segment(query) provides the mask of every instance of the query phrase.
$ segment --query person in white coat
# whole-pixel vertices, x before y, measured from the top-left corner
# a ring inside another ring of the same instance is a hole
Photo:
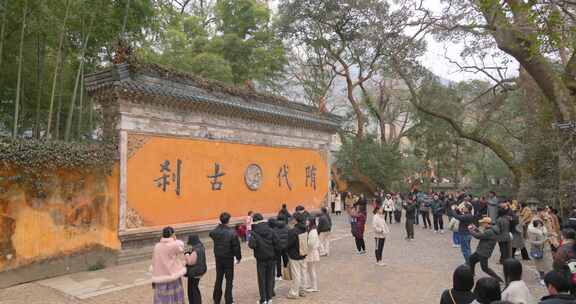
[[[308,253],[306,257],[307,269],[307,281],[308,285],[305,289],[305,291],[310,292],[319,292],[318,286],[317,265],[320,260],[320,253],[319,251],[320,243],[316,225],[315,219],[311,219],[308,224]]]
[[[550,245],[548,239],[548,232],[542,221],[536,217],[528,227],[527,235],[528,237],[527,241],[530,245],[530,256],[534,263],[536,269],[540,276],[540,284],[544,286],[544,277],[547,272],[552,270],[552,257]]]
[[[376,261],[377,265],[382,266],[387,266],[382,261],[383,250],[386,238],[390,231],[385,218],[383,208],[375,207],[374,211],[374,215],[372,221],[372,225],[374,232],[375,241],[376,245],[375,246],[376,250],[375,251]]]
[[[392,194],[387,194],[386,198],[383,203],[383,207],[385,214],[385,220],[388,220],[390,224],[392,223],[393,215],[394,210],[395,202],[391,195]]]
[[[537,304],[536,299],[532,295],[530,291],[525,283],[522,279],[522,266],[521,262],[512,258],[506,259],[503,264],[503,270],[505,279],[507,286],[502,293],[501,297],[502,301],[507,301],[513,304]]]
[[[332,194],[336,197],[334,198],[335,206],[334,210],[336,215],[341,215],[342,213],[342,197],[340,193],[336,192],[333,193],[335,194]]]

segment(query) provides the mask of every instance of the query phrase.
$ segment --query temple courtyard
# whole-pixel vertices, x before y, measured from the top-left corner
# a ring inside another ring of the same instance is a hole
[[[373,238],[368,225],[366,240],[369,254],[365,255],[356,255],[354,241],[349,232],[348,217],[344,215],[339,217],[333,216],[334,227],[332,237],[331,255],[322,259],[319,265],[320,292],[308,295],[300,300],[285,299],[290,282],[286,281],[277,282],[275,303],[353,303],[357,304],[370,303],[403,304],[438,303],[442,291],[452,285],[452,272],[463,260],[459,250],[451,247],[451,233],[437,234],[416,225],[415,241],[410,242],[404,241],[404,224],[391,224],[391,234],[386,241],[384,252],[384,259],[388,266],[380,267],[375,265]],[[147,272],[149,261],[140,262],[93,271],[73,274],[21,285],[0,290],[0,304],[36,304],[42,303],[75,304],[96,304],[151,303],[153,293]],[[256,303],[258,299],[255,262],[251,250],[243,245],[243,260],[236,267],[235,274],[234,299],[237,304]],[[212,291],[215,275],[211,245],[207,242],[209,272],[201,279],[201,290],[204,303],[212,303]],[[534,295],[539,298],[545,294],[546,289],[538,284],[532,264],[528,261],[524,266],[524,278]],[[490,265],[502,276],[502,267],[496,264],[497,252],[495,252]],[[477,265],[477,277],[485,275]],[[477,245],[473,241],[472,248]]]

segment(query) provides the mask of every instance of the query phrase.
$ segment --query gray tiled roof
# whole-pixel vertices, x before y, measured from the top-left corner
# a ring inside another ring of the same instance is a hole
[[[335,131],[339,129],[341,124],[341,117],[326,113],[319,113],[317,108],[289,101],[280,97],[262,94],[238,88],[228,87],[220,83],[204,80],[194,76],[176,72],[171,75],[171,71],[154,65],[135,68],[128,64],[124,63],[102,71],[87,75],[85,81],[88,92],[94,95],[117,87],[122,92],[138,96],[133,102],[158,103],[171,106],[196,108],[200,110],[217,111],[222,114],[241,115],[250,118],[280,123],[296,124],[308,127]]]

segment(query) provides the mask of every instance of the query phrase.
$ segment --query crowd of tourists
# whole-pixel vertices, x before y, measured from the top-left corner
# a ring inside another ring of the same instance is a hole
[[[406,241],[414,240],[414,226],[419,225],[424,229],[429,229],[439,234],[445,234],[445,228],[453,232],[451,237],[454,248],[459,248],[465,264],[455,270],[454,277],[454,289],[446,291],[442,296],[441,303],[449,304],[490,303],[512,303],[516,304],[537,303],[521,280],[522,266],[521,260],[533,265],[537,271],[540,284],[548,289],[550,294],[542,299],[540,303],[576,303],[574,296],[576,289],[576,208],[572,213],[569,221],[564,224],[555,209],[548,207],[539,207],[533,208],[515,200],[499,199],[494,192],[490,192],[487,197],[474,197],[463,192],[452,194],[431,192],[425,193],[415,190],[408,194],[376,192],[370,202],[362,195],[354,195],[348,192],[333,196],[333,200],[340,196],[345,198],[343,207],[349,215],[352,233],[358,254],[366,254],[364,235],[367,218],[366,205],[373,205],[372,230],[375,242],[375,256],[377,265],[385,266],[382,260],[383,249],[386,237],[391,232],[387,224],[400,223],[404,211],[405,221]],[[503,265],[504,280],[489,266],[489,261],[497,245],[499,249],[498,263]],[[475,268],[478,263],[483,271],[491,277],[479,279],[473,293]],[[473,253],[471,246],[472,237],[478,239],[478,245]],[[501,283],[505,287],[504,292],[500,291]],[[444,217],[448,220],[445,226]]]
[[[277,215],[265,220],[262,214],[249,212],[243,223],[234,226],[230,224],[231,215],[225,212],[220,215],[220,223],[210,234],[214,247],[216,275],[212,299],[214,303],[233,304],[234,266],[242,260],[241,242],[245,241],[255,257],[260,303],[271,304],[275,294],[276,281],[291,280],[288,299],[298,299],[319,290],[317,268],[321,257],[330,255],[329,236],[333,226],[330,211],[339,216],[344,209],[348,217],[357,255],[366,255],[365,229],[370,226],[374,241],[374,255],[377,266],[387,266],[383,261],[384,244],[391,230],[389,225],[404,223],[406,241],[414,241],[416,225],[440,235],[445,233],[445,228],[451,232],[452,247],[460,249],[464,262],[453,274],[454,286],[442,293],[441,304],[509,303],[518,304],[538,303],[522,279],[523,267],[532,264],[537,271],[540,284],[547,288],[549,295],[543,298],[539,303],[576,303],[576,217],[576,208],[564,225],[555,209],[547,207],[531,208],[515,200],[499,199],[493,191],[486,198],[474,197],[463,192],[452,194],[431,192],[425,193],[415,190],[408,194],[376,192],[371,199],[362,194],[340,193],[333,192],[327,208],[322,208],[320,213],[314,214],[299,205],[291,214],[284,204]],[[173,227],[163,229],[161,241],[155,246],[151,269],[154,291],[154,303],[185,303],[182,277],[187,279],[188,299],[190,304],[202,303],[199,282],[207,270],[204,246],[197,235],[190,235],[187,245],[176,238]],[[498,263],[502,265],[503,279],[492,269],[489,262],[497,245],[499,249]],[[488,276],[473,282],[477,263]],[[479,240],[474,251],[470,248],[472,237]],[[369,206],[373,214],[371,225],[367,225]]]
[[[256,263],[257,280],[260,298],[258,304],[272,304],[272,300],[275,296],[275,282],[285,280],[291,280],[291,286],[286,298],[295,299],[305,297],[307,293],[319,292],[317,265],[322,257],[330,255],[330,233],[332,229],[332,221],[327,208],[322,208],[320,214],[312,214],[302,206],[297,206],[292,215],[284,204],[277,216],[265,220],[262,214],[250,212],[243,223],[234,227],[230,225],[231,214],[225,212],[220,215],[220,224],[209,234],[214,244],[215,269],[216,273],[213,294],[213,303],[220,303],[223,296],[225,304],[234,304],[233,294],[234,268],[242,259],[241,241],[246,241],[248,246],[253,252]],[[173,227],[167,227],[163,229],[161,241],[154,247],[151,270],[154,292],[154,304],[183,304],[185,300],[182,278],[186,277],[188,282],[187,286],[188,303],[193,304],[202,304],[202,299],[198,284],[207,270],[206,257],[204,246],[197,235],[190,235],[187,245],[177,239]],[[221,290],[225,279],[224,292]]]

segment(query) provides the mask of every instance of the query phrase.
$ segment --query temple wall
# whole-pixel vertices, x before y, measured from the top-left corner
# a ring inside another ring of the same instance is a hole
[[[110,176],[78,173],[69,171],[58,171],[47,178],[49,192],[44,198],[38,198],[19,181],[16,171],[0,172],[0,287],[70,272],[84,270],[93,267],[98,267],[113,263],[115,254],[120,247],[117,230],[118,220],[118,168],[116,167]]]
[[[120,230],[125,233],[138,232],[145,228],[173,225],[192,225],[209,221],[215,222],[220,212],[227,211],[236,217],[245,216],[249,210],[272,214],[278,211],[283,202],[292,208],[301,203],[311,209],[318,209],[324,202],[328,194],[329,184],[330,133],[302,128],[270,124],[243,119],[191,111],[185,112],[147,105],[136,105],[125,101],[120,103],[121,116],[119,125],[121,142],[125,156],[123,160],[121,190],[121,217]],[[249,190],[245,180],[246,170],[251,165],[257,165],[261,171],[261,184],[257,190]],[[210,176],[216,173],[226,174],[217,179],[222,188],[214,191]],[[281,173],[285,165],[288,171],[287,176],[290,188]],[[165,190],[161,179],[165,172],[169,178]],[[179,194],[174,177],[178,172],[180,183]],[[162,164],[169,164],[170,171],[162,172]],[[181,168],[176,172],[179,159]]]

